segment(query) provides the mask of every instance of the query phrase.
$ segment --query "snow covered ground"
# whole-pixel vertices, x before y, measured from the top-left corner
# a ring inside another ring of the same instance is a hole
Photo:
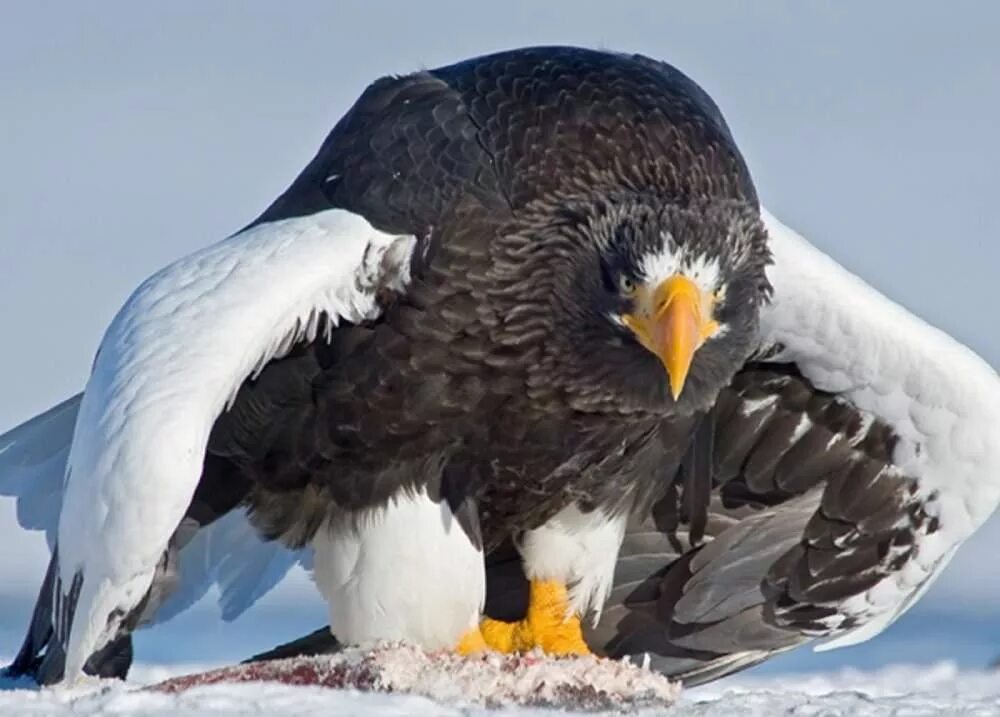
[[[1000,715],[1000,671],[961,671],[954,663],[943,662],[929,666],[893,666],[865,672],[850,668],[826,673],[784,674],[761,677],[735,677],[688,691],[682,698],[680,707],[670,714],[698,716],[747,715],[761,716],[792,715],[847,715],[863,717],[885,715],[916,717],[926,715]]]
[[[0,684],[0,715],[53,716],[162,715],[172,717],[258,715],[366,715],[376,717],[392,715],[476,715],[485,714],[542,715],[552,711],[525,707],[491,710],[468,703],[445,685],[436,688],[439,699],[408,695],[371,694],[358,691],[258,683],[201,687],[174,694],[141,690],[141,686],[181,674],[200,671],[200,667],[138,665],[132,684],[106,683],[70,690],[15,689],[17,684]],[[894,715],[912,717],[927,715],[1000,715],[1000,672],[964,671],[949,662],[926,667],[895,666],[871,672],[848,670],[825,673],[734,678],[685,692],[669,714],[677,717],[727,715],[775,716],[780,715]],[[473,696],[477,688],[464,683],[461,693]],[[559,714],[583,714],[571,711]]]

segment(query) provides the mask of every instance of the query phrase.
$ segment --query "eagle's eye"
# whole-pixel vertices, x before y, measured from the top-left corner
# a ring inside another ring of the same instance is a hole
[[[619,276],[618,287],[622,295],[627,296],[631,296],[637,291],[637,284],[632,278],[624,274]]]

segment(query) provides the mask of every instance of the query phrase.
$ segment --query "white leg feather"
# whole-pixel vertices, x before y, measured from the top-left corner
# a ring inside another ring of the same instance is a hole
[[[405,640],[429,649],[453,648],[465,632],[478,624],[485,599],[485,572],[482,552],[470,540],[445,502],[435,502],[422,493],[398,495],[386,508],[370,512],[355,525],[321,529],[313,541],[315,552],[314,570],[317,586],[329,603],[330,626],[335,637],[349,644],[363,644],[381,640]]]
[[[570,607],[580,616],[592,612],[596,623],[611,590],[617,556],[623,539],[627,519],[625,515],[611,516],[599,509],[585,514],[574,505],[562,510],[542,526],[525,534],[519,547],[528,579],[557,580],[569,586]]]

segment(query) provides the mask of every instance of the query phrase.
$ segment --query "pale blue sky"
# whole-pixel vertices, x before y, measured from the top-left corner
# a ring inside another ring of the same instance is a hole
[[[380,75],[439,65],[484,52],[529,44],[568,43],[641,52],[674,63],[706,88],[720,105],[745,153],[765,203],[782,219],[889,296],[972,346],[994,365],[1000,364],[1000,340],[995,311],[1000,220],[996,210],[1000,173],[1000,4],[980,2],[726,2],[380,3],[376,2],[214,3],[174,1],[157,5],[127,2],[5,4],[0,37],[0,432],[80,388],[104,326],[135,284],[163,264],[243,226],[281,191],[311,156],[328,130],[368,82]],[[951,571],[930,602],[970,612],[1000,595],[1000,568],[981,579],[972,558],[992,553],[1000,534],[994,521],[994,536],[967,551],[964,568]],[[18,594],[33,589],[40,544],[35,536],[18,537]],[[0,526],[10,526],[10,505],[0,505]],[[27,605],[18,604],[9,619],[26,619]]]

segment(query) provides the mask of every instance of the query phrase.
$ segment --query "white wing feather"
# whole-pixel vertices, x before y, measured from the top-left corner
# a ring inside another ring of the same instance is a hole
[[[279,542],[261,539],[243,510],[236,510],[202,529],[179,551],[178,584],[167,600],[154,615],[145,615],[151,625],[166,621],[198,602],[214,585],[218,590],[222,619],[234,620],[280,582],[296,563],[309,567],[310,549],[291,551]],[[50,550],[55,541],[64,486],[66,463],[73,436],[73,430],[82,394],[78,394],[0,436],[0,496],[15,497],[18,522],[24,529],[45,531]]]
[[[65,470],[75,422],[81,398],[79,393],[0,436],[0,495],[16,497],[17,522],[25,529],[45,531],[50,548],[54,542],[62,498]]]
[[[157,562],[188,506],[200,476],[210,428],[245,379],[300,338],[310,339],[331,327],[319,325],[323,314],[333,322],[372,319],[378,311],[374,293],[388,265],[397,273],[392,281],[405,283],[415,238],[389,236],[372,228],[363,218],[340,209],[257,226],[183,259],[154,275],[138,288],[112,322],[102,342],[77,418],[58,533],[60,591],[65,595],[79,575],[83,579],[75,609],[60,622],[60,609],[55,610],[57,634],[67,644],[66,679],[76,678],[88,656],[111,636],[115,627],[108,618],[136,605],[149,587]]]
[[[917,557],[903,569],[842,606],[844,611],[868,618],[863,626],[823,644],[821,650],[862,642],[883,630],[918,598],[945,566],[957,547],[985,522],[1000,501],[1000,381],[995,370],[967,348],[878,293],[765,211],[774,259],[769,275],[775,289],[774,301],[761,317],[765,339],[784,348],[780,358],[794,360],[802,373],[819,388],[836,393],[891,425],[900,438],[893,459],[906,475],[915,476],[928,513],[940,519],[940,530],[918,538]]]
[[[265,541],[251,524],[245,511],[240,509],[231,512],[198,531],[191,541],[180,550],[178,562],[179,583],[177,588],[151,618],[153,624],[166,621],[182,612],[202,598],[213,585],[219,589],[218,598],[222,620],[233,621],[279,583],[296,564],[308,563],[311,548],[292,551],[278,541]]]

